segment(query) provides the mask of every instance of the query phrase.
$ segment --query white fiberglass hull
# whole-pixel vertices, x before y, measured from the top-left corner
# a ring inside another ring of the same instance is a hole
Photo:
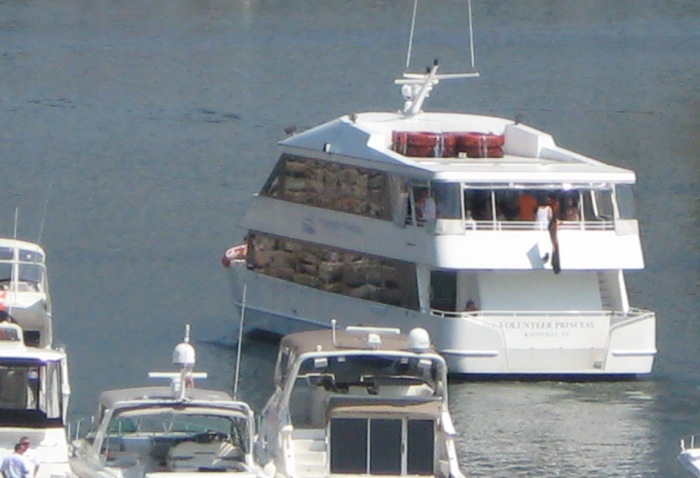
[[[358,324],[401,328],[424,327],[430,332],[435,347],[445,358],[452,374],[477,375],[630,375],[650,374],[655,354],[655,317],[653,313],[634,312],[628,316],[606,312],[579,314],[574,312],[532,314],[475,312],[440,316],[325,292],[256,273],[247,269],[242,261],[233,261],[228,269],[234,300],[239,310],[244,302],[244,330],[259,331],[279,335],[331,326],[331,321],[336,319],[338,326]]]

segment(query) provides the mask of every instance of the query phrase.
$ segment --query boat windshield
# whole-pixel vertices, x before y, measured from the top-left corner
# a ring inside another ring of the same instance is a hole
[[[411,390],[414,395],[431,396],[437,393],[439,376],[439,365],[437,361],[424,358],[387,355],[344,355],[317,359],[311,358],[304,361],[301,365],[298,376],[312,386],[320,386],[326,390],[344,394],[375,395],[387,395],[408,394]]]
[[[432,400],[442,396],[444,388],[444,363],[434,358],[385,354],[350,354],[326,357],[311,357],[302,362],[289,396],[289,411],[294,427],[322,427],[326,420],[325,411],[331,397],[339,395],[356,398],[374,398]]]
[[[156,437],[162,439],[205,441],[210,440],[229,441],[245,451],[249,436],[247,416],[236,414],[217,414],[213,409],[199,409],[195,407],[189,407],[173,409],[159,407],[155,408],[138,408],[128,409],[115,413],[111,418],[107,427],[105,439],[110,440],[127,436]],[[97,429],[93,428],[87,435],[88,440],[94,439]],[[95,427],[100,426],[96,422]]]
[[[4,360],[0,362],[0,426],[45,426],[53,424],[57,426],[62,426],[62,401],[60,363],[56,362],[17,361]]]

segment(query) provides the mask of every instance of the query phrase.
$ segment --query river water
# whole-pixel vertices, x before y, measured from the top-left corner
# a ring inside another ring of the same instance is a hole
[[[402,99],[392,80],[404,70],[413,2],[409,0],[190,0],[160,1],[0,0],[0,160],[3,183],[0,234],[12,235],[16,210],[18,237],[40,241],[48,251],[57,342],[65,344],[71,357],[72,420],[91,414],[100,390],[143,384],[149,370],[170,370],[171,349],[181,338],[185,322],[192,324],[200,369],[211,373],[206,386],[230,389],[234,375],[237,318],[219,259],[224,250],[243,236],[237,225],[250,195],[256,192],[274,163],[284,127],[293,123],[301,130],[350,112],[399,109]],[[699,220],[700,133],[700,1],[474,0],[476,62],[480,79],[441,83],[426,104],[426,109],[467,111],[511,117],[552,133],[560,145],[638,172],[636,195],[647,268],[627,275],[632,304],[657,311],[658,358],[652,376],[633,381],[606,383],[525,382],[451,383],[450,397],[462,463],[472,477],[687,477],[676,459],[679,437],[700,431],[700,328],[696,324],[700,287]],[[431,0],[420,5],[411,66],[420,71],[437,56],[446,71],[462,71],[468,62],[466,9],[463,1]],[[244,340],[239,394],[260,410],[272,388],[273,345]]]

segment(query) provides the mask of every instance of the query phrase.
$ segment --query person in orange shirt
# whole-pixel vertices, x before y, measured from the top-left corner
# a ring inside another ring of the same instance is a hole
[[[538,205],[538,203],[535,197],[527,191],[521,191],[516,201],[516,203],[518,210],[517,219],[520,221],[535,221],[536,217],[536,212]]]

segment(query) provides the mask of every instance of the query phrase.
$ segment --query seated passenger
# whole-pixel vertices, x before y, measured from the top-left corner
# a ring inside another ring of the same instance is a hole
[[[571,195],[566,195],[564,197],[560,215],[559,218],[566,221],[579,221],[580,219],[579,211],[573,196]]]

